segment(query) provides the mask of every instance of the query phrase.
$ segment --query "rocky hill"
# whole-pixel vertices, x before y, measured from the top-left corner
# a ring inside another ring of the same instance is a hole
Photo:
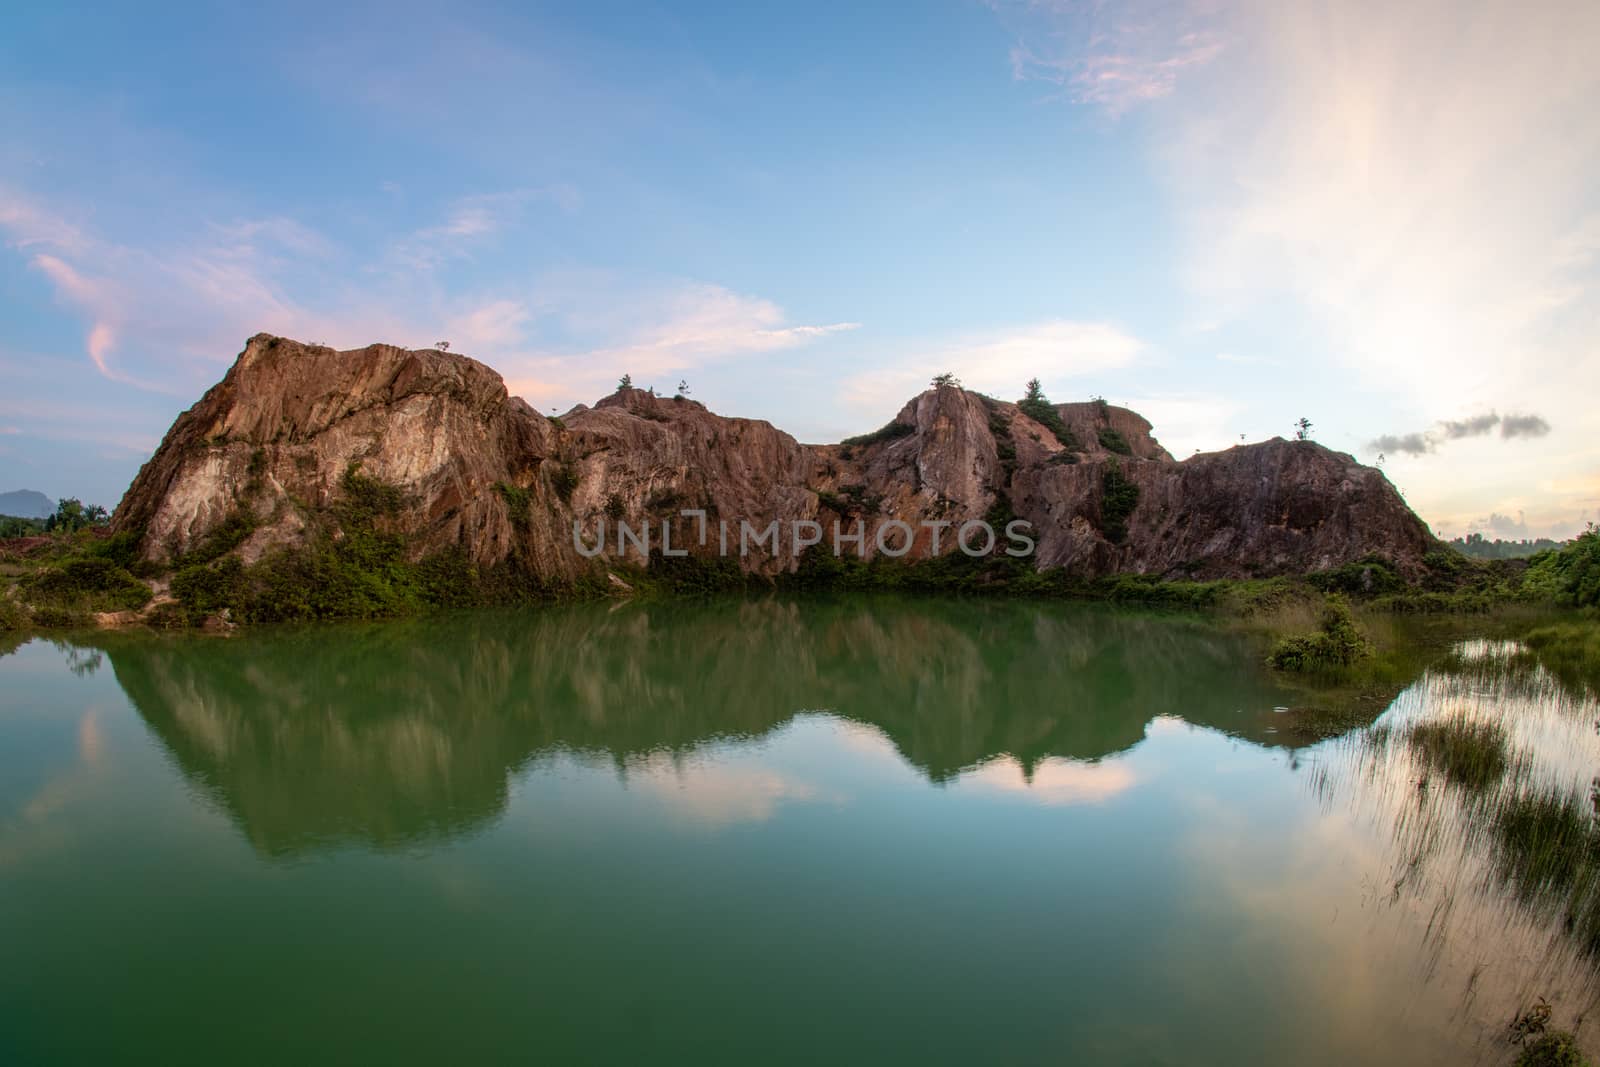
[[[18,490],[0,493],[0,516],[30,519],[44,519],[52,515],[56,509],[56,503],[44,494],[34,490]]]
[[[461,355],[380,345],[344,352],[260,334],[250,340],[227,375],[175,423],[114,514],[114,529],[139,533],[141,554],[154,561],[177,558],[236,516],[248,515],[249,536],[232,550],[246,560],[330,531],[351,470],[398,489],[403,504],[389,521],[414,558],[457,548],[482,567],[506,563],[542,582],[557,584],[600,570],[616,553],[616,525],[652,526],[652,553],[659,554],[662,523],[671,525],[672,546],[699,555],[718,554],[720,529],[730,529],[734,557],[742,521],[758,531],[779,522],[778,551],[764,543],[740,561],[746,570],[772,574],[795,567],[790,535],[798,522],[828,533],[864,524],[867,555],[879,552],[871,531],[894,519],[913,527],[912,559],[952,551],[962,522],[1026,520],[1032,526],[1037,564],[1091,577],[1126,572],[1173,577],[1244,577],[1315,571],[1377,553],[1410,573],[1437,543],[1380,472],[1312,442],[1273,440],[1174,461],[1138,414],[1102,403],[1062,404],[1031,416],[1016,405],[947,385],[914,396],[883,430],[835,445],[804,445],[766,422],[718,416],[696,402],[627,388],[558,419],[546,418],[508,392],[494,370]],[[591,546],[603,525],[611,537],[602,556],[588,559],[573,545],[575,521]]]

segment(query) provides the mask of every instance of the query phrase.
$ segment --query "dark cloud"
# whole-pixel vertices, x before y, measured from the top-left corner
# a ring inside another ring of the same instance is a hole
[[[1502,538],[1527,538],[1528,530],[1523,513],[1519,512],[1516,519],[1496,512],[1478,521],[1477,525]]]
[[[1548,422],[1537,414],[1513,414],[1505,416],[1501,423],[1501,436],[1508,439],[1519,437],[1541,437],[1549,433],[1551,428]]]
[[[1434,429],[1420,432],[1381,435],[1368,443],[1367,448],[1373,452],[1422,455],[1434,452],[1441,442],[1489,435],[1498,425],[1501,438],[1541,437],[1550,432],[1550,424],[1542,417],[1535,414],[1509,414],[1503,417],[1493,411],[1459,420],[1441,420]]]
[[[1433,450],[1433,442],[1423,433],[1410,433],[1402,435],[1382,435],[1370,442],[1368,446],[1371,450],[1384,453],[1403,453],[1415,455],[1423,455]]]
[[[1448,439],[1456,439],[1486,435],[1502,422],[1498,414],[1492,412],[1462,420],[1444,420],[1439,425],[1444,437]]]

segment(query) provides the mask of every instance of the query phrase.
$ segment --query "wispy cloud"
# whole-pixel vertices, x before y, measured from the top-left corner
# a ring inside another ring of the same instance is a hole
[[[642,385],[672,386],[671,377],[723,360],[787,350],[860,328],[860,323],[791,324],[784,309],[775,302],[707,283],[681,283],[652,289],[587,279],[578,284],[559,284],[540,301],[551,317],[560,320],[565,331],[590,343],[509,353],[503,357],[512,389],[544,404],[591,400],[609,390],[622,373],[630,374]]]
[[[443,293],[432,277],[437,266],[521,225],[532,204],[559,210],[575,209],[577,194],[562,186],[460,198],[443,210],[443,221],[376,250],[367,260],[293,219],[280,216],[206,224],[163,247],[132,247],[101,237],[18,195],[0,192],[0,226],[67,305],[86,318],[83,352],[103,376],[113,381],[186,396],[203,387],[249,335],[261,330],[348,347],[381,340],[421,346],[448,339],[455,350],[479,357],[509,377],[512,388],[542,401],[593,400],[623,373],[666,379],[719,360],[788,350],[858,328],[857,322],[796,323],[772,300],[701,282],[652,283],[591,273],[502,280],[489,292],[461,290]]]
[[[1020,396],[1027,380],[1038,377],[1052,398],[1066,400],[1076,380],[1132,365],[1146,348],[1143,342],[1111,323],[1056,320],[999,329],[993,332],[931,342],[877,355],[878,367],[846,378],[841,391],[845,404],[875,417],[893,413],[910,397],[924,390],[935,373],[952,372],[969,388],[1009,399]]]
[[[485,351],[519,343],[525,338],[533,313],[525,301],[510,299],[493,299],[452,316],[446,329],[447,338],[457,349],[469,353]]]
[[[315,255],[326,253],[330,245],[310,230],[284,218],[203,225],[197,232],[163,247],[130,246],[94,233],[34,200],[0,188],[0,224],[9,244],[27,254],[29,264],[49,280],[59,300],[86,318],[83,352],[106,379],[151,391],[183,394],[192,390],[174,363],[209,363],[233,353],[241,340],[260,329],[284,329],[309,317],[285,296],[272,274],[290,268],[307,274]],[[129,348],[143,358],[137,372],[123,356]]]
[[[1397,406],[1468,410],[1492,404],[1542,412],[1542,420],[1500,422],[1502,438],[1548,437],[1544,456],[1573,455],[1600,434],[1600,411],[1573,382],[1600,380],[1600,350],[1592,342],[1600,307],[1600,205],[1592,179],[1600,160],[1600,126],[1591,115],[1600,84],[1592,43],[1600,38],[1600,6],[1586,0],[1552,0],[1533,11],[1517,0],[1422,0],[1400,5],[1378,0],[1195,0],[1189,4],[1037,2],[994,5],[1018,39],[1021,76],[1056,80],[1070,99],[1115,112],[1138,108],[1152,164],[1164,181],[1183,251],[1179,272],[1197,315],[1222,326],[1291,323],[1284,336],[1317,338],[1311,358],[1335,363],[1354,388],[1386,397]],[[1445,457],[1408,485],[1408,498],[1421,509],[1459,510],[1453,494],[1469,473]],[[1390,453],[1426,455],[1451,438],[1445,426],[1377,436],[1372,445]],[[1514,486],[1519,474],[1510,459],[1470,471],[1475,486]],[[1101,97],[1093,73],[1110,72],[1123,89]]]
[[[419,229],[394,242],[387,254],[395,266],[418,271],[430,271],[452,259],[468,257],[475,245],[485,242],[518,224],[532,205],[545,203],[567,212],[576,211],[582,200],[576,189],[566,184],[546,187],[526,188],[462,197],[449,204],[442,221]]]
[[[1138,105],[1172,95],[1187,72],[1215,61],[1224,52],[1226,39],[1217,16],[1217,5],[1186,0],[1142,0],[1113,4],[1090,0],[988,0],[1017,38],[1009,54],[1014,79],[1037,80],[1056,86],[1073,101],[1095,105],[1116,116]]]

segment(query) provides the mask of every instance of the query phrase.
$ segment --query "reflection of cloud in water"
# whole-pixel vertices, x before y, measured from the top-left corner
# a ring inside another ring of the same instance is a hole
[[[695,756],[676,758],[667,753],[657,753],[629,763],[625,773],[628,788],[641,791],[679,819],[711,827],[769,820],[781,805],[799,802],[828,802],[842,805],[844,797],[826,794],[819,787],[769,767],[742,760],[731,761]]]
[[[831,728],[830,736],[839,747],[872,762],[899,769],[911,770],[911,764],[882,729],[863,723],[837,717],[830,713],[818,712],[798,713],[825,717]]]
[[[77,734],[79,757],[85,765],[94,766],[99,763],[104,751],[104,741],[99,724],[99,713],[97,709],[90,709],[79,722]]]
[[[89,709],[80,718],[75,732],[77,761],[49,777],[21,803],[15,812],[0,813],[0,869],[20,864],[42,852],[57,850],[70,843],[72,819],[60,817],[84,796],[98,777],[104,746],[96,709]]]
[[[1009,756],[1002,756],[989,761],[960,777],[957,788],[1019,794],[1036,803],[1047,805],[1093,804],[1102,803],[1131,789],[1139,781],[1132,768],[1121,759],[1089,763],[1057,758],[1043,759],[1035,765],[1030,776],[1020,762]]]

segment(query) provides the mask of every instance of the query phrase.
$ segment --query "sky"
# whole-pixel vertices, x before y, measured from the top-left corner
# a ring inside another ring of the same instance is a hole
[[[112,506],[177,414],[200,397],[258,331],[350,348],[379,341],[421,348],[441,340],[499,370],[512,392],[548,414],[609,394],[622,374],[669,391],[681,381],[714,411],[765,419],[811,443],[874,430],[941,371],[1007,400],[1035,376],[1057,402],[1100,396],[1143,413],[1176,457],[1291,433],[1304,416],[1320,443],[1377,464],[1441,536],[1569,537],[1600,514],[1600,6],[1591,1],[1023,0],[726,4],[7,4],[0,29],[0,491],[26,487]]]

